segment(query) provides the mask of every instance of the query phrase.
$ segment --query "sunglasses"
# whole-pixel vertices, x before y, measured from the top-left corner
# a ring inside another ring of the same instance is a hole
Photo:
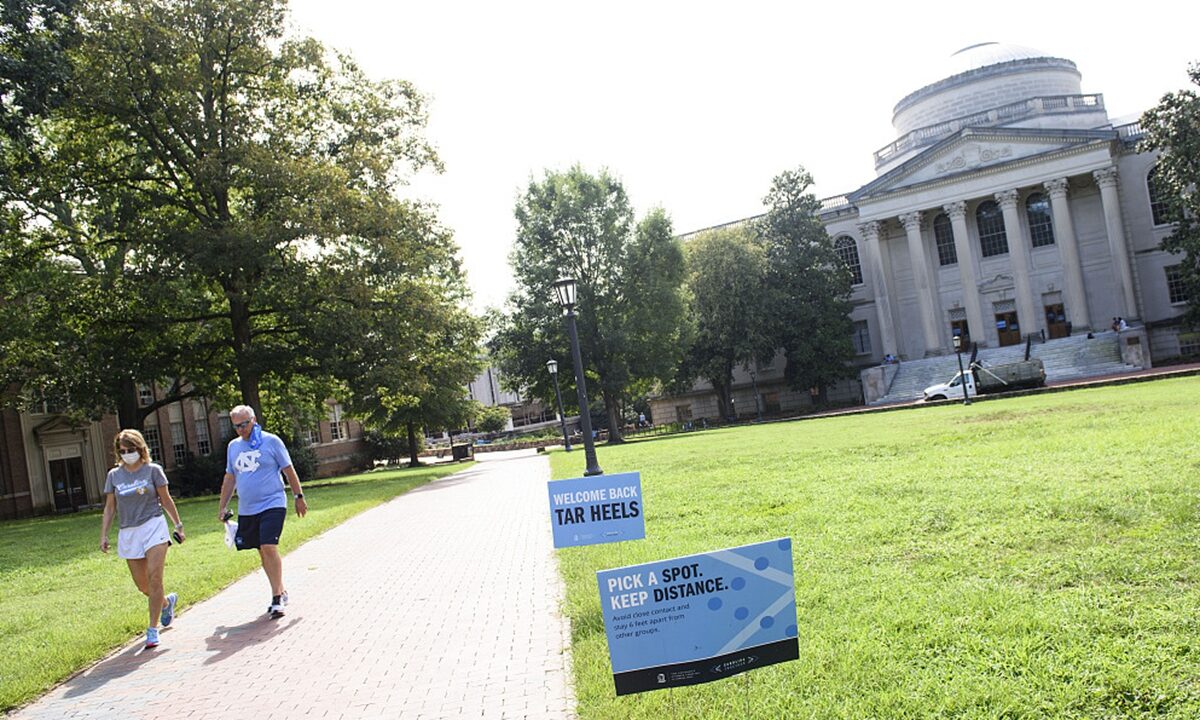
[[[249,420],[234,424],[234,428],[239,430],[249,425],[252,422]]]
[[[120,446],[119,448],[120,452],[126,452],[124,453],[133,452],[140,452],[139,448],[132,447]]]

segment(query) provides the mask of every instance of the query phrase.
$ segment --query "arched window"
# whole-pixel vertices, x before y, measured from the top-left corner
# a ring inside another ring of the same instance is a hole
[[[1008,253],[1007,237],[1002,212],[997,203],[989,200],[982,203],[977,207],[976,218],[982,255],[985,258]]]
[[[1147,187],[1152,215],[1153,225],[1160,225],[1168,223],[1166,195],[1162,182],[1157,177],[1159,168],[1155,166],[1147,176]]]
[[[933,227],[940,266],[952,265],[958,263],[951,222],[946,213],[940,213],[933,222]]]
[[[841,236],[835,240],[835,250],[852,275],[852,284],[859,285],[863,284],[863,279],[860,260],[856,243],[854,239],[847,236]]]
[[[1050,204],[1048,199],[1043,193],[1033,193],[1026,199],[1026,211],[1031,235],[1032,245],[1035,248],[1053,245],[1055,242]]]

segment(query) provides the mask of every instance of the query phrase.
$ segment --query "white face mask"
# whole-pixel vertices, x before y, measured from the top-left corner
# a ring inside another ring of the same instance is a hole
[[[124,463],[131,465],[137,462],[141,457],[139,452],[130,452],[126,453],[120,453],[121,458]]]

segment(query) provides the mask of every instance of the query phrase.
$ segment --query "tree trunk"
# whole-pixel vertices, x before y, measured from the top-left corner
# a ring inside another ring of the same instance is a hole
[[[135,429],[141,432],[144,415],[139,411],[137,383],[132,379],[121,379],[118,402],[118,421],[120,429]]]
[[[238,374],[238,381],[243,403],[255,409],[256,416],[261,420],[262,412],[259,391],[260,375],[250,356],[252,332],[249,309],[245,301],[230,293],[230,313],[234,343],[234,351]]]
[[[409,467],[419,467],[420,463],[417,449],[414,423],[410,420],[407,424],[407,432],[410,454]]]
[[[622,432],[621,415],[617,397],[608,392],[602,392],[605,404],[609,427],[608,440],[608,444],[618,444],[624,442]]]

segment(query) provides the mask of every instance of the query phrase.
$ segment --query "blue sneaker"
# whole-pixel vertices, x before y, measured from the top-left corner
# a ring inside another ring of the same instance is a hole
[[[166,601],[162,609],[160,617],[160,623],[164,628],[170,625],[173,620],[177,601],[177,594],[173,592],[166,596]]]
[[[151,649],[157,647],[159,644],[159,632],[158,628],[148,628],[147,631],[145,641],[145,649]]]

